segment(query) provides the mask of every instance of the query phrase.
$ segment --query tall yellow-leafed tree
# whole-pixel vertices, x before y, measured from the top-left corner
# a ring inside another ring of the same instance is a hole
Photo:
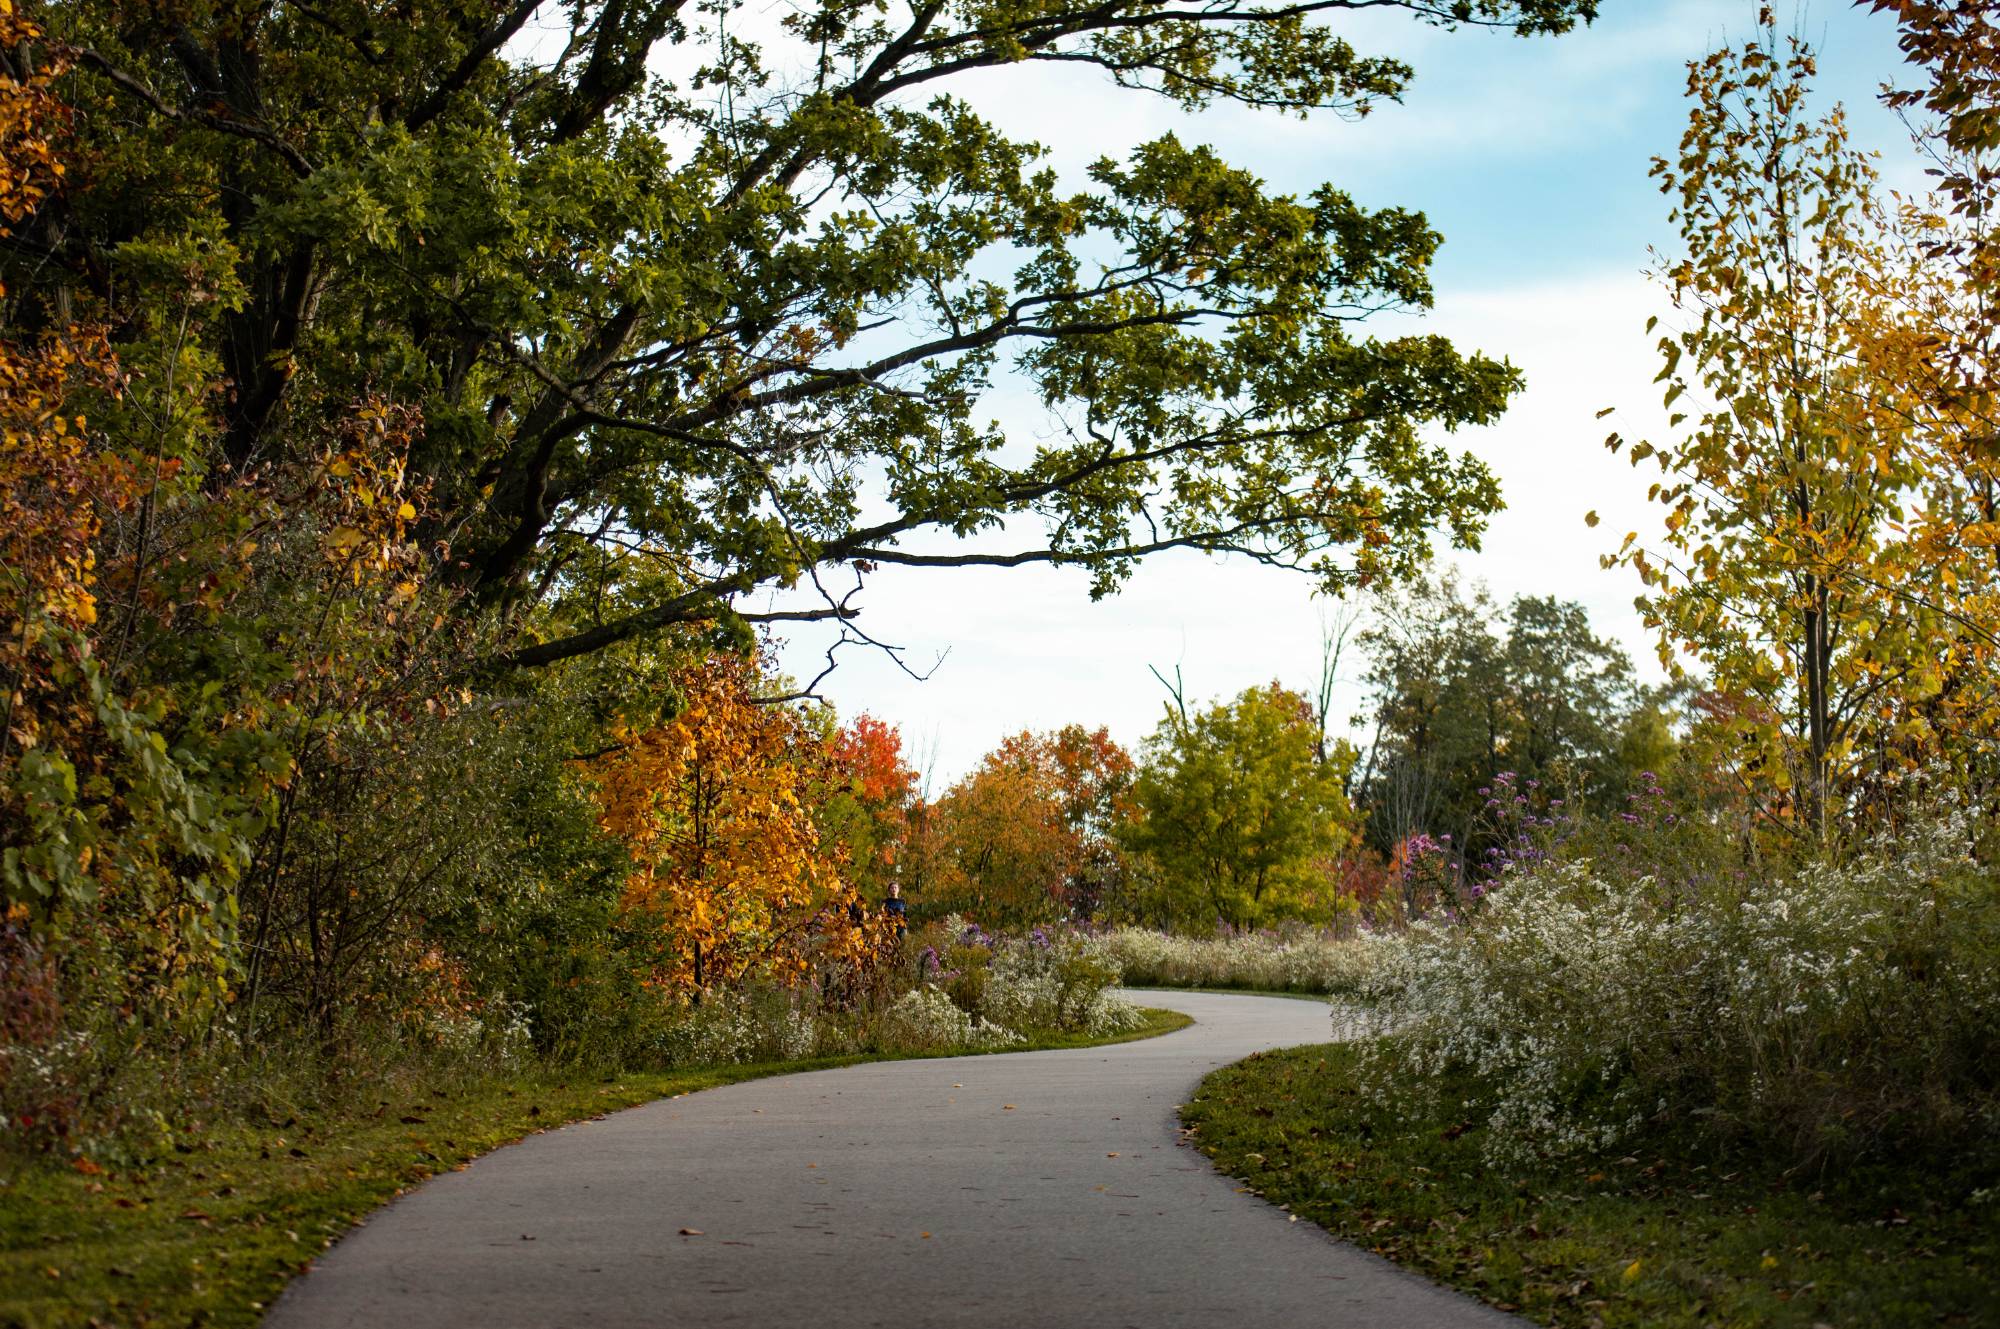
[[[1893,199],[1884,265],[1868,289],[1870,303],[1861,341],[1866,373],[1900,389],[1899,405],[1907,420],[1903,447],[1922,478],[1902,531],[1907,551],[1891,589],[1904,603],[1923,608],[1936,625],[1923,651],[1937,678],[1937,686],[1904,716],[1894,755],[1944,761],[1958,785],[1989,796],[1999,779],[1990,746],[2000,735],[2000,231],[1994,224],[2000,191],[2000,17],[1988,6],[1924,0],[1873,0],[1873,7],[1897,13],[1904,52],[1924,80],[1886,93],[1885,100],[1907,116],[1932,185],[1925,192]]]
[[[1858,776],[1858,759],[1899,716],[1889,701],[1937,691],[1936,660],[1917,646],[1931,629],[1921,608],[1896,595],[1912,553],[1899,534],[1926,476],[1906,445],[1908,418],[1899,386],[1869,369],[1871,287],[1886,255],[1874,170],[1850,143],[1842,111],[1809,114],[1814,56],[1800,40],[1780,38],[1767,10],[1759,38],[1690,65],[1688,127],[1675,160],[1657,160],[1654,173],[1673,202],[1682,245],[1661,273],[1681,324],[1659,340],[1673,440],[1630,444],[1632,464],[1654,461],[1662,474],[1650,495],[1665,508],[1663,540],[1647,545],[1633,532],[1613,558],[1634,565],[1649,587],[1640,603],[1671,661],[1674,647],[1699,658],[1734,705],[1746,769],[1773,814],[1817,840]]]

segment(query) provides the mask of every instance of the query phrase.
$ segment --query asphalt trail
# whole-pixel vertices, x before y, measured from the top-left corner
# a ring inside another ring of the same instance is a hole
[[[1105,1048],[882,1063],[754,1081],[666,1100],[536,1136],[439,1177],[374,1215],[296,1280],[265,1321],[273,1329],[405,1326],[477,1329],[771,1325],[776,1329],[938,1326],[1269,1329],[1454,1329],[1522,1323],[1402,1271],[1244,1193],[1177,1138],[1175,1110],[1205,1072],[1258,1050],[1329,1039],[1329,1009],[1316,1003],[1255,996],[1144,992],[1144,1003],[1187,1011],[1198,1024],[1172,1035]]]

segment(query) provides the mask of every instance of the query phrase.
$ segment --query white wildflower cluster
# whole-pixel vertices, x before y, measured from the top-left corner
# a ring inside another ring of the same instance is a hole
[[[26,1128],[16,1118],[25,1118],[27,1126],[48,1115],[48,1107],[73,1098],[88,1066],[92,1040],[86,1032],[69,1030],[43,1046],[20,1044],[0,1046],[0,1133]]]
[[[530,1006],[498,996],[482,1004],[478,1010],[433,1006],[414,1015],[412,1033],[441,1055],[464,1061],[494,1062],[508,1067],[526,1062],[534,1052]]]
[[[1079,935],[1034,933],[1022,938],[1011,938],[996,945],[985,988],[984,1015],[1005,1026],[1107,1035],[1132,1031],[1145,1022],[1138,1009],[1113,991],[1119,979],[1119,965],[1099,939]]]
[[[879,1035],[886,1046],[909,1051],[985,1051],[1002,1049],[1025,1041],[1019,1033],[961,1010],[944,991],[925,985],[906,992],[883,1013]]]
[[[2000,903],[1964,855],[1965,827],[1945,824],[1837,867],[1814,868],[1787,880],[1668,880],[1598,871],[1589,862],[1554,866],[1509,881],[1468,924],[1420,924],[1399,944],[1384,947],[1372,991],[1402,1036],[1383,1046],[1397,1073],[1375,1077],[1386,1107],[1417,1076],[1453,1069],[1474,1071],[1496,1092],[1487,1145],[1496,1160],[1609,1146],[1651,1117],[1691,1115],[1722,1125],[1821,1136],[1925,1106],[1969,1047],[1991,1050],[2000,1031]]]
[[[661,1057],[669,1066],[707,1066],[770,1060],[799,1060],[816,1054],[821,1040],[820,1021],[782,994],[722,990],[707,994],[701,1002],[683,1007],[661,1032]]]
[[[1374,978],[1386,943],[1371,933],[1347,938],[1301,928],[1286,931],[1247,932],[1207,938],[1175,936],[1145,928],[1122,927],[1103,934],[1101,940],[1131,986],[1198,987],[1236,987],[1324,994],[1352,994],[1363,990]]]

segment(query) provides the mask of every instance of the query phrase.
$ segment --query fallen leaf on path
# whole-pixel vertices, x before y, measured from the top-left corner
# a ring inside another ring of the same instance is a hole
[[[1107,1152],[1107,1158],[1116,1158],[1120,1156],[1117,1151]]]
[[[932,1234],[927,1231],[921,1233],[921,1238],[926,1240],[931,1239]]]
[[[1003,1104],[1003,1110],[1015,1110],[1015,1105],[1011,1104]]]
[[[706,1235],[702,1230],[689,1227],[683,1227],[679,1230],[679,1234],[685,1236],[691,1236]]]

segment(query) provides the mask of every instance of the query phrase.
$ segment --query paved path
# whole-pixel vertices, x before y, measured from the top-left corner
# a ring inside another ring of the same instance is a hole
[[[776,1329],[939,1326],[1252,1329],[1314,1326],[1431,1329],[1519,1324],[1348,1246],[1238,1190],[1196,1151],[1176,1144],[1175,1110],[1206,1071],[1261,1049],[1329,1038],[1327,1007],[1283,998],[1150,992],[1143,1001],[1190,1012],[1199,1023],[1173,1035],[1108,1048],[884,1063],[754,1081],[651,1104],[534,1137],[437,1178],[382,1211],[326,1253],[281,1299],[266,1323],[279,1329],[339,1326],[522,1329],[616,1326],[772,1326]]]

